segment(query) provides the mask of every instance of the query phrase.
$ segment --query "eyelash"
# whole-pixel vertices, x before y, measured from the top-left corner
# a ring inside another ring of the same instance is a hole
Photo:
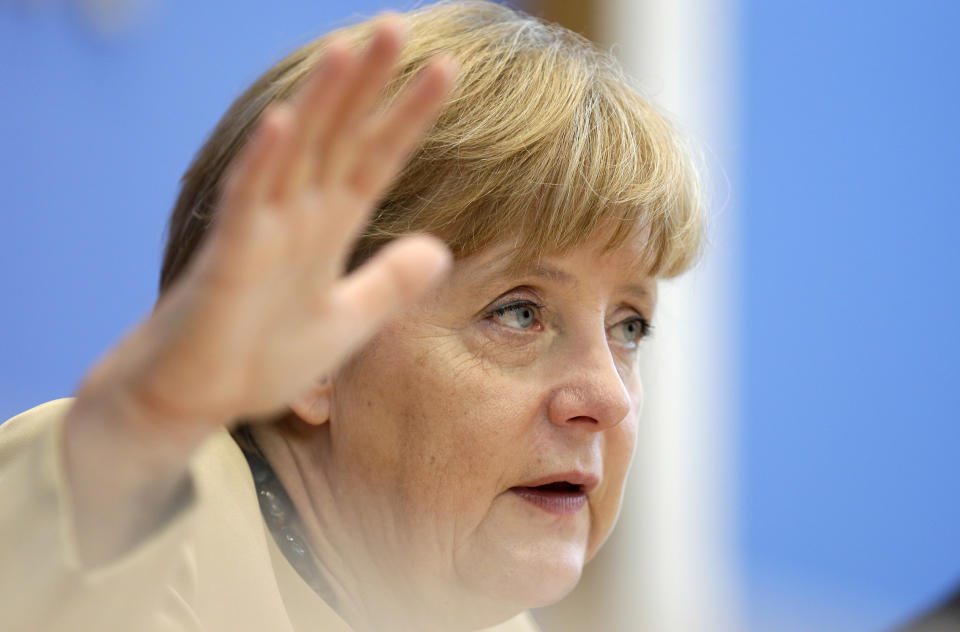
[[[640,325],[640,334],[637,340],[638,343],[643,340],[651,336],[653,331],[653,325],[644,317],[639,315],[620,322],[619,325],[623,325],[634,321]]]
[[[539,314],[544,308],[544,306],[529,300],[518,300],[493,308],[488,316],[492,317],[496,316],[501,317],[511,312],[517,312],[522,309],[530,309],[534,312],[534,316],[539,319]]]
[[[543,310],[544,306],[529,300],[519,300],[495,307],[487,314],[490,319],[495,316],[502,317],[508,313],[517,311],[524,308],[531,309],[534,311],[534,316],[539,318],[538,313]],[[651,336],[653,331],[653,326],[647,319],[639,315],[617,322],[613,327],[622,326],[635,322],[639,324],[640,328],[640,333],[638,338],[634,342],[637,344],[643,340]]]

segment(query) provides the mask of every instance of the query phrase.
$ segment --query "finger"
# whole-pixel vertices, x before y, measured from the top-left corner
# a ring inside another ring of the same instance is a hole
[[[436,238],[424,235],[414,235],[399,239],[387,245],[376,256],[340,282],[333,290],[331,305],[341,324],[336,328],[342,333],[337,338],[353,349],[369,338],[390,316],[413,303],[445,276],[450,267],[452,259],[447,247]]]
[[[292,116],[288,106],[276,104],[265,109],[250,140],[235,161],[230,170],[219,204],[219,222],[231,226],[239,227],[248,223],[250,214],[266,205],[267,195],[277,177],[277,170],[280,159],[288,150]]]
[[[379,20],[371,41],[358,64],[351,84],[338,103],[330,121],[329,134],[323,140],[326,146],[320,148],[321,154],[318,158],[318,179],[322,181],[336,181],[339,174],[343,173],[343,164],[339,158],[340,150],[351,142],[364,119],[369,116],[390,77],[406,36],[406,26],[398,16],[388,16]]]
[[[424,67],[383,116],[372,124],[364,149],[349,177],[349,184],[358,195],[366,199],[377,200],[396,176],[420,141],[433,124],[454,84],[456,72],[456,65],[451,58],[438,58]]]
[[[292,150],[284,163],[278,166],[280,177],[273,195],[277,199],[287,199],[315,168],[316,153],[315,149],[319,137],[323,136],[329,127],[337,103],[344,92],[349,78],[353,75],[357,61],[356,56],[347,43],[336,37],[328,45],[323,55],[292,102],[294,129]]]
[[[381,119],[373,123],[373,129],[366,134],[368,138],[351,151],[352,171],[346,173],[349,197],[354,203],[335,205],[339,208],[356,210],[325,217],[325,234],[336,243],[349,245],[361,230],[376,202],[400,171],[409,155],[435,120],[453,84],[456,66],[450,58],[439,58],[427,64],[405,89]]]

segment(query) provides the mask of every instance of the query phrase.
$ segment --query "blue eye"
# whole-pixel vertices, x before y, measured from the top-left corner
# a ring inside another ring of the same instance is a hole
[[[497,321],[506,326],[517,329],[528,330],[537,324],[537,312],[538,306],[527,301],[523,301],[503,306],[495,309],[492,314]]]
[[[649,333],[651,326],[643,317],[637,316],[614,325],[613,330],[615,337],[621,342],[631,345],[636,345]]]

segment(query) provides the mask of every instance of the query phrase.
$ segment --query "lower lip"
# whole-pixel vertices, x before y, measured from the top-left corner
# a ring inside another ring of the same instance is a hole
[[[509,490],[524,500],[550,513],[560,515],[570,515],[578,513],[586,503],[587,498],[585,492],[561,492],[540,490],[528,487],[514,487]]]

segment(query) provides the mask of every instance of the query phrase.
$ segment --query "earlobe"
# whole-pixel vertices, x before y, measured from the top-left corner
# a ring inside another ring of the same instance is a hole
[[[290,408],[302,421],[314,426],[319,426],[329,421],[331,405],[332,381],[326,376],[315,381],[312,386],[290,403]]]

